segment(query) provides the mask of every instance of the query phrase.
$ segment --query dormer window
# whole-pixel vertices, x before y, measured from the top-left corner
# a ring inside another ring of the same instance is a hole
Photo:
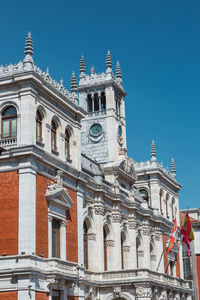
[[[6,108],[5,108],[2,114],[2,125],[1,134],[2,138],[6,138],[15,137],[17,136],[17,112],[15,107],[14,106],[10,106]]]
[[[57,151],[57,135],[56,133],[57,129],[57,125],[54,120],[52,120],[51,125],[51,149],[55,151]]]
[[[148,203],[149,200],[148,193],[145,189],[141,189],[140,192],[141,197],[142,195],[143,200],[147,201]]]

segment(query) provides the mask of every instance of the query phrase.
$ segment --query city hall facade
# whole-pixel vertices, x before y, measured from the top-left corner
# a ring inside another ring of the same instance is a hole
[[[179,206],[178,193],[182,186],[176,181],[176,171],[173,159],[170,172],[157,162],[155,145],[152,141],[149,161],[137,162],[127,156],[125,102],[126,93],[123,88],[121,68],[117,61],[115,73],[109,51],[106,60],[106,72],[97,75],[93,67],[87,75],[84,57],[80,62],[80,72],[78,84],[74,72],[71,79],[71,92],[66,90],[62,81],[58,83],[50,76],[48,68],[45,72],[34,64],[32,37],[29,33],[26,39],[24,60],[14,65],[0,66],[0,133],[0,187],[1,191],[0,206],[1,213],[0,224],[0,299],[17,300],[84,300],[111,300],[115,299],[134,300],[168,300],[192,300],[192,283],[183,279],[182,255],[178,243],[168,255],[166,250],[175,215],[179,218]]]

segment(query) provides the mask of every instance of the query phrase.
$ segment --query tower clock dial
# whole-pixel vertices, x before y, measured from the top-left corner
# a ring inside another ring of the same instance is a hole
[[[90,134],[94,136],[99,136],[102,132],[102,126],[101,125],[97,123],[98,124],[93,124],[90,128]]]

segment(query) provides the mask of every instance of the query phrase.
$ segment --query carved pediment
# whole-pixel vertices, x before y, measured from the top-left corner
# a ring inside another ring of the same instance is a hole
[[[126,173],[136,179],[137,179],[137,175],[135,170],[134,167],[132,160],[130,158],[126,157],[125,160],[124,160],[121,162],[119,167]]]
[[[73,202],[69,195],[67,191],[63,186],[63,182],[62,173],[61,171],[58,171],[55,182],[52,182],[50,185],[49,183],[47,189],[46,194],[46,198],[48,202],[54,205],[63,207],[65,210],[69,208],[73,205]]]

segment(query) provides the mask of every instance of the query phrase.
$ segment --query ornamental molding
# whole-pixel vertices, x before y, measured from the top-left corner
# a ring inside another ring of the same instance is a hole
[[[139,298],[148,297],[152,297],[152,288],[150,287],[136,287],[136,296]]]
[[[45,195],[48,202],[48,203],[61,207],[61,208],[66,210],[70,208],[73,204],[73,202],[69,195],[67,191],[63,186],[63,172],[60,170],[59,169],[55,178],[55,182],[51,182],[47,187],[46,195]]]
[[[123,246],[123,251],[126,252],[130,252],[130,246]]]
[[[159,300],[167,300],[167,292],[168,291],[164,290],[160,292],[162,293],[161,294]]]
[[[113,287],[113,293],[115,298],[121,297],[120,296],[121,290],[121,286],[116,286],[118,287]]]
[[[140,250],[138,252],[138,257],[144,257],[144,251]]]
[[[98,215],[102,215],[103,217],[105,209],[104,208],[102,204],[95,204],[94,209],[95,214]]]
[[[88,240],[91,240],[96,241],[96,234],[94,233],[88,233]]]
[[[106,246],[109,247],[114,247],[114,240],[106,240]]]

